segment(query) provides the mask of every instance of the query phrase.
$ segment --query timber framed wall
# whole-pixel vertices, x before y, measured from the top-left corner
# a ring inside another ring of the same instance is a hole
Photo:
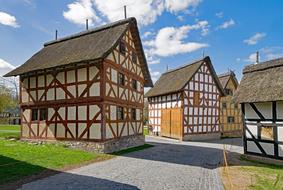
[[[242,135],[243,127],[242,120],[241,105],[237,103],[232,101],[233,94],[234,94],[237,88],[237,84],[235,84],[232,80],[230,75],[230,77],[228,82],[225,87],[224,85],[223,87],[226,94],[225,96],[221,97],[220,114],[220,116],[221,132],[223,136],[240,136]]]
[[[162,110],[167,110],[176,108],[180,108],[182,111],[182,120],[181,131],[182,133],[180,139],[189,140],[193,140],[192,136],[203,136],[207,135],[207,139],[209,135],[213,138],[220,138],[220,126],[219,122],[220,104],[220,93],[218,88],[213,78],[210,69],[204,61],[201,65],[196,72],[192,77],[185,85],[183,89],[178,92],[148,98],[149,106],[149,125],[151,125],[153,129],[154,134],[158,135],[162,135],[161,116]]]
[[[184,135],[200,134],[204,134],[219,133],[220,129],[219,124],[220,98],[220,94],[215,82],[212,77],[211,72],[204,62],[198,71],[185,87],[184,92]]]
[[[116,139],[125,136],[139,135],[143,134],[142,126],[143,122],[143,108],[144,78],[139,60],[135,49],[135,45],[129,28],[106,59],[93,62],[85,62],[63,68],[53,69],[40,73],[21,75],[20,80],[20,100],[22,116],[22,130],[21,134],[22,138],[35,139],[66,140],[101,141]],[[125,79],[124,85],[118,84],[118,73],[123,75]],[[118,107],[123,107],[123,119],[118,119]],[[125,51],[121,55],[120,46],[122,42],[125,47]],[[135,86],[133,86],[133,80],[135,80]],[[43,117],[44,110],[47,110]],[[34,119],[35,115],[37,115],[37,119]]]
[[[272,101],[274,102],[252,103],[243,103],[241,104],[244,120],[244,150],[245,154],[249,154],[254,155],[266,157],[279,159],[283,160],[283,101]]]

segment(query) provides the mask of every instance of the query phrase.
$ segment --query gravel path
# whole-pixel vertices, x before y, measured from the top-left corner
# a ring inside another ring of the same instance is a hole
[[[76,190],[83,189],[99,189],[103,190],[136,189],[154,190],[165,189],[179,190],[186,189],[205,189],[210,190],[219,189],[223,189],[222,183],[218,172],[218,165],[221,161],[223,144],[232,144],[239,145],[240,139],[228,139],[210,142],[211,143],[197,142],[179,142],[172,140],[165,140],[161,138],[157,138],[147,137],[147,142],[155,145],[154,147],[141,151],[132,153],[102,162],[96,163],[53,176],[24,185],[21,189],[32,190],[45,190],[49,189],[56,190],[72,189]],[[227,146],[229,149],[240,153],[242,149],[241,146]]]

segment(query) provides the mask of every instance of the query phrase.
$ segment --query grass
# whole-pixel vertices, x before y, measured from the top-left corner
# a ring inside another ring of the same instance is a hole
[[[126,149],[116,152],[112,153],[112,155],[120,155],[127,154],[133,152],[142,150],[153,147],[154,145],[149,144],[145,144],[143,145],[131,148]]]
[[[228,189],[240,189],[263,190],[270,189],[275,190],[283,190],[283,166],[273,164],[269,164],[257,161],[250,160],[243,156],[235,155],[229,155],[229,164],[228,168],[222,170],[222,178],[224,186]]]
[[[3,139],[10,138],[17,138],[17,140],[20,136],[20,126],[18,125],[0,125],[0,138],[5,138]]]
[[[26,142],[4,140],[0,140],[0,184],[15,181],[29,175],[36,174],[48,169],[53,170],[62,168],[68,166],[90,161],[102,160],[114,157],[110,155],[87,152],[79,150],[69,149],[62,145],[54,144],[46,144],[40,145],[30,144]]]
[[[20,125],[0,125],[0,131],[3,130],[20,131]]]
[[[62,144],[38,144],[38,145],[26,142],[5,140],[11,138],[19,138],[20,132],[20,126],[0,125],[0,185],[16,181],[34,174],[38,174],[44,171],[51,170],[59,170],[63,168],[66,168],[91,162],[104,160],[112,158],[116,155],[121,155],[136,151],[137,151],[152,147],[153,145],[146,144],[141,146],[136,147],[127,149],[111,154],[100,154],[92,152],[88,152],[79,150],[70,149],[66,147]]]
[[[257,161],[249,160],[241,156],[241,160],[245,161],[251,164],[248,166],[242,167],[242,169],[250,173],[254,176],[255,180],[255,183],[250,185],[249,188],[252,189],[259,190],[270,189],[277,190],[282,190],[283,188],[283,166],[281,166],[273,164],[268,164]]]
[[[145,128],[143,129],[144,135],[149,135],[149,131],[148,128]]]

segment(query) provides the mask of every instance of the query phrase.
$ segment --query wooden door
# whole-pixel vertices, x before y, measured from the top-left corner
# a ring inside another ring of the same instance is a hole
[[[179,139],[182,138],[182,109],[178,108],[173,108],[171,109],[162,109],[161,112],[161,136],[169,137],[171,138],[175,138]]]

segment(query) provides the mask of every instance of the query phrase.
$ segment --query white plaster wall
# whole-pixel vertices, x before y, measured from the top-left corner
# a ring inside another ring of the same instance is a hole
[[[76,81],[75,74],[75,70],[71,70],[67,72],[67,83],[74,83]]]
[[[74,106],[70,106],[72,107],[68,107],[68,120],[76,120],[76,107]]]
[[[87,79],[87,69],[85,68],[80,68],[82,69],[78,69],[77,73],[78,71],[78,79],[79,83],[81,81],[86,81]]]
[[[87,106],[78,106],[78,120],[87,120]]]
[[[255,143],[251,141],[247,141],[247,151],[257,153],[261,153],[261,151],[260,151]]]
[[[101,139],[101,124],[92,124],[90,128],[90,138],[93,139]]]
[[[283,119],[283,101],[278,101],[277,104],[277,118],[279,119]]]
[[[272,103],[270,102],[267,102],[263,103],[256,103],[254,104],[263,116],[267,119],[272,119]]]
[[[258,116],[249,104],[245,104],[245,118],[250,119],[259,119],[259,117]]]

